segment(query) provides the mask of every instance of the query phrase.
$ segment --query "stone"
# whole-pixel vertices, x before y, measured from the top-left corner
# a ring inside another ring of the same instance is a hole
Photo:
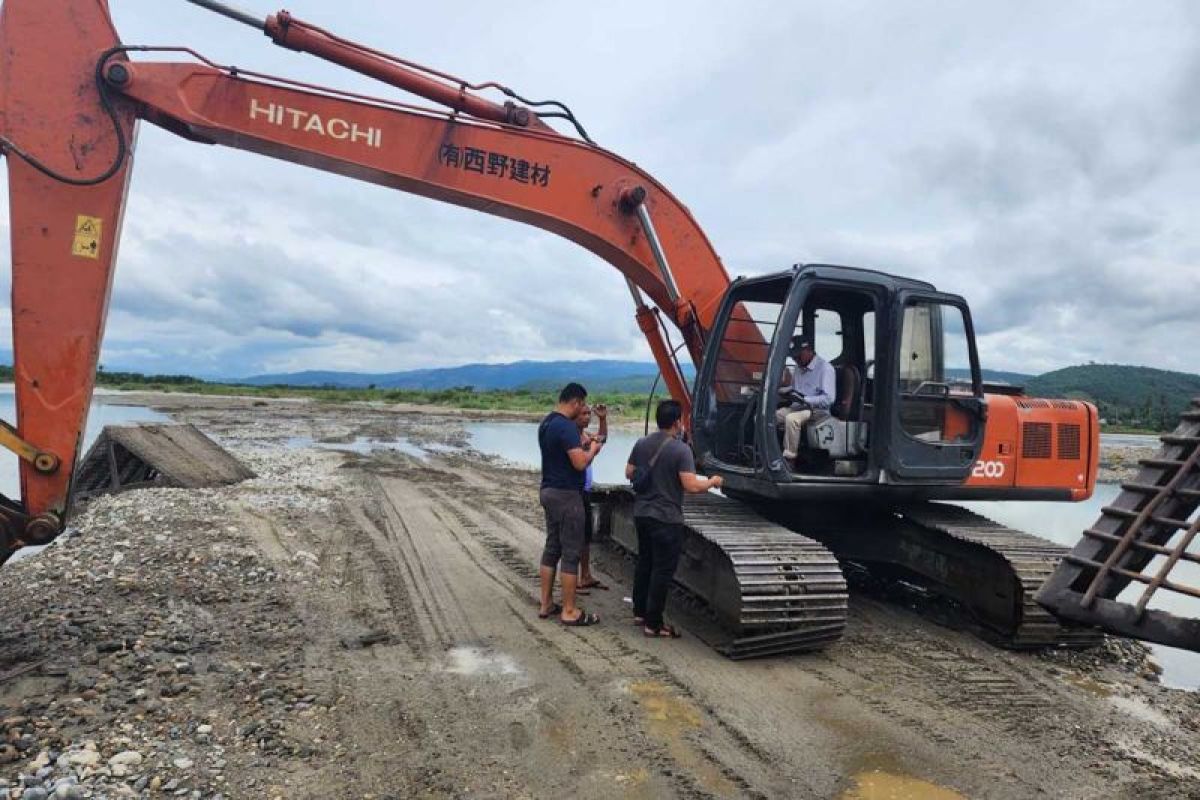
[[[132,750],[127,750],[118,753],[110,758],[108,762],[110,766],[121,765],[136,767],[141,765],[143,761],[143,757],[140,752]]]
[[[50,796],[45,788],[35,787],[25,789],[21,796],[21,800],[46,800]]]
[[[50,800],[82,800],[84,793],[83,788],[77,785],[77,779],[73,777],[69,777],[61,779],[55,783],[54,787],[50,795]]]
[[[173,764],[176,768],[185,770],[190,769],[194,766],[194,762],[190,759],[185,757],[173,759]]]

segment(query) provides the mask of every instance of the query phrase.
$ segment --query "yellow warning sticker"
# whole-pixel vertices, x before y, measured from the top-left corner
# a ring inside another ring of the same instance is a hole
[[[73,255],[95,259],[99,259],[102,227],[102,222],[100,218],[83,215],[78,215],[76,221],[72,249]]]

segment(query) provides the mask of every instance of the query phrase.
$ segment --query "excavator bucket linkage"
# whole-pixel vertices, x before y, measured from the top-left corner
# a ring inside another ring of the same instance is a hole
[[[1112,504],[1103,508],[1100,519],[1084,532],[1079,542],[1037,594],[1037,601],[1061,617],[1095,625],[1113,633],[1200,652],[1200,614],[1191,619],[1148,605],[1157,595],[1165,606],[1189,604],[1200,610],[1200,579],[1188,585],[1183,574],[1200,574],[1200,429],[1200,398],[1196,398],[1182,415],[1178,426],[1171,434],[1161,437],[1162,447],[1155,457],[1141,461],[1141,469],[1133,480],[1122,484],[1122,491]],[[1119,601],[1118,596],[1133,583],[1141,587],[1131,602]]]

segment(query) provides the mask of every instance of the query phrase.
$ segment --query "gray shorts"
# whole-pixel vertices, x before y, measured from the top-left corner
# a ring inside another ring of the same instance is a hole
[[[542,488],[539,497],[545,513],[547,534],[541,561],[542,566],[560,569],[563,573],[577,575],[584,542],[585,518],[581,491],[546,488]]]

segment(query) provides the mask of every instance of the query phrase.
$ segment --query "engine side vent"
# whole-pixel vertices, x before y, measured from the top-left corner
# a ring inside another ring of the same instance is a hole
[[[1076,424],[1058,424],[1057,429],[1057,454],[1059,459],[1079,460],[1081,455],[1081,441],[1080,426]]]
[[[1081,408],[1081,404],[1076,401],[1064,400],[1054,400],[1050,403],[1054,408],[1072,410],[1077,410]]]
[[[1022,457],[1026,458],[1047,459],[1051,458],[1051,448],[1052,424],[1044,422],[1025,422],[1022,427]]]
[[[1018,406],[1025,409],[1044,408],[1049,408],[1050,404],[1047,400],[1035,398],[1022,398],[1015,401]]]

